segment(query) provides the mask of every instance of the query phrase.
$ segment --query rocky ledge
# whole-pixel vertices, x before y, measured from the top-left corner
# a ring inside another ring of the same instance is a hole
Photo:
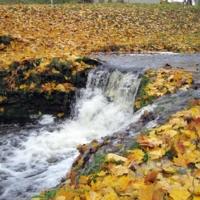
[[[0,68],[0,119],[26,118],[32,115],[49,114],[57,115],[58,117],[67,116],[70,114],[72,105],[75,99],[75,91],[79,88],[85,87],[89,70],[93,68],[99,64],[99,62],[93,59],[86,57],[78,57],[72,56],[67,60],[63,60],[59,58],[54,58],[49,62],[42,59],[28,60],[24,60],[20,62],[14,62],[6,67]],[[3,41],[7,41],[5,37]]]

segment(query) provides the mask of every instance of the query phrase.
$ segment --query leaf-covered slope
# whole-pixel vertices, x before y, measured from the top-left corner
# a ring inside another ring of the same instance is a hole
[[[134,108],[135,111],[143,107],[153,103],[156,99],[166,94],[173,94],[179,90],[180,89],[185,90],[183,89],[188,89],[190,88],[193,81],[192,74],[191,74],[187,72],[182,69],[173,69],[171,66],[167,68],[161,68],[156,70],[152,70],[150,69],[145,72],[142,78],[142,79],[138,92],[135,103]]]
[[[41,113],[57,114],[60,112],[59,116],[63,116],[65,114],[70,114],[70,107],[74,100],[75,96],[75,92],[74,92],[77,88],[84,87],[86,83],[87,79],[88,70],[94,67],[93,63],[97,64],[98,62],[90,59],[86,57],[82,57],[69,56],[67,61],[57,58],[53,58],[50,63],[46,63],[42,62],[42,58],[34,60],[26,60],[19,62],[13,62],[10,66],[5,69],[0,71],[0,116],[12,118],[19,117],[27,117],[30,115]],[[22,112],[17,112],[19,108]]]
[[[172,115],[165,124],[142,133],[136,137],[136,142],[132,149],[126,151],[124,155],[121,156],[111,153],[97,157],[95,162],[101,163],[100,167],[96,169],[90,174],[80,176],[77,182],[74,179],[76,171],[73,167],[70,177],[71,181],[65,187],[47,192],[42,192],[40,196],[32,199],[36,200],[43,199],[68,200],[72,199],[81,200],[104,200],[108,199],[119,200],[119,199],[126,200],[134,199],[143,200],[192,200],[198,200],[200,197],[200,148],[199,144],[200,130],[200,100],[192,100],[189,103],[189,108]],[[99,145],[95,140],[92,144],[94,149]],[[82,150],[87,150],[87,145],[82,147]],[[84,162],[80,158],[79,163]]]

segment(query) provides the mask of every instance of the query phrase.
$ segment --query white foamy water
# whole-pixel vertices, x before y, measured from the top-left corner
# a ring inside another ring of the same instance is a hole
[[[36,194],[40,191],[57,185],[65,174],[70,171],[71,166],[78,154],[76,149],[77,145],[87,143],[94,139],[99,139],[102,137],[113,133],[124,128],[133,121],[137,121],[142,114],[133,115],[133,107],[135,95],[140,81],[137,74],[128,73],[124,74],[118,71],[110,72],[107,70],[95,70],[89,74],[87,88],[80,91],[78,100],[75,106],[75,117],[64,122],[56,122],[55,118],[49,115],[45,115],[37,121],[36,128],[25,128],[20,131],[1,136],[0,144],[0,200],[20,200],[25,199],[26,195],[30,196]]]

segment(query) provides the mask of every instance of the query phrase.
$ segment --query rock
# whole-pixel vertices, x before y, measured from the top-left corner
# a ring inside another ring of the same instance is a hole
[[[0,120],[17,118],[17,119],[30,117],[31,115],[48,114],[62,116],[69,116],[71,112],[71,107],[75,101],[75,96],[77,88],[84,88],[86,85],[87,77],[89,70],[101,63],[96,60],[85,57],[75,59],[73,62],[69,60],[64,62],[58,58],[53,58],[51,62],[47,65],[41,64],[43,59],[29,60],[25,60],[20,63],[18,62],[13,62],[8,68],[0,69],[0,90]]]

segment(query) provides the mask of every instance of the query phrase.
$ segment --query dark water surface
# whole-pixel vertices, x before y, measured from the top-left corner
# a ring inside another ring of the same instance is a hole
[[[192,54],[182,54],[176,53],[162,52],[164,53],[159,53],[139,54],[94,54],[93,57],[105,62],[109,64],[125,70],[139,70],[143,71],[150,68],[155,69],[165,66],[167,64],[171,65],[171,66],[176,68],[178,67],[194,71],[200,71],[200,53]]]

